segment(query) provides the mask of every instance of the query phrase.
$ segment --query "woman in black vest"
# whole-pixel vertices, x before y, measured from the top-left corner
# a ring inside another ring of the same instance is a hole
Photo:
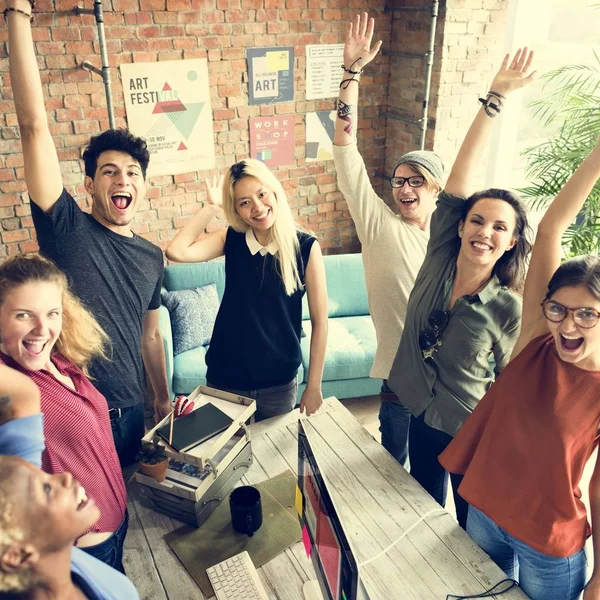
[[[282,185],[264,163],[250,158],[232,165],[224,179],[213,178],[212,185],[207,184],[207,203],[176,236],[167,249],[167,258],[180,262],[203,262],[225,255],[226,286],[207,354],[207,382],[209,386],[254,398],[257,403],[256,420],[288,412],[296,406],[298,369],[302,361],[301,339],[302,333],[302,297],[306,288],[312,329],[310,340],[310,367],[306,387],[299,407],[309,415],[318,410],[322,402],[321,385],[327,337],[327,299],[324,266],[320,247],[315,237],[302,230],[295,222]],[[222,208],[230,226],[199,239],[198,238]]]

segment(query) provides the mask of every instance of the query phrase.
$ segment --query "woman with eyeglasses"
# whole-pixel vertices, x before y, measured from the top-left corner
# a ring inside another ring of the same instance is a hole
[[[507,55],[461,146],[444,191],[440,195],[432,218],[427,253],[409,300],[405,328],[390,374],[389,383],[403,405],[411,411],[408,436],[411,474],[441,506],[445,506],[449,476],[438,460],[439,454],[447,447],[508,360],[518,335],[520,325],[521,301],[516,292],[523,284],[527,258],[531,248],[525,208],[518,198],[508,190],[492,189],[474,193],[472,180],[503,104],[510,93],[528,84],[534,73],[529,74],[533,54],[526,49],[518,51],[510,64]],[[468,506],[456,493],[461,478],[453,474],[452,481],[458,521],[465,528]]]
[[[596,255],[576,257],[561,264],[561,237],[578,213],[600,177],[600,139],[592,151],[551,204],[539,226],[524,291],[521,333],[508,366],[439,460],[450,472],[464,475],[458,492],[469,504],[467,532],[511,578],[518,571],[519,584],[532,600],[574,600],[579,598],[586,581],[585,543],[591,532],[579,485],[585,465],[597,446],[600,434],[600,258]],[[600,532],[594,531],[593,543],[595,568],[583,596],[584,600],[600,600]],[[590,487],[591,522],[600,530],[600,461],[596,461]]]

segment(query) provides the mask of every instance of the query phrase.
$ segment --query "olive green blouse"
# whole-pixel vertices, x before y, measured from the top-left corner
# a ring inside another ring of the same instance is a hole
[[[441,344],[430,358],[425,358],[419,344],[419,333],[429,328],[428,319],[433,310],[447,310],[451,295],[459,247],[458,228],[465,199],[442,192],[432,217],[430,239],[425,260],[420,270],[409,299],[405,327],[389,377],[388,382],[402,404],[409,408],[415,417],[425,412],[425,422],[432,427],[454,436],[493,382],[495,376],[489,363],[493,356],[497,376],[507,363],[519,333],[522,304],[520,297],[503,286],[495,274],[477,294],[459,298],[450,312],[447,325],[440,337]]]

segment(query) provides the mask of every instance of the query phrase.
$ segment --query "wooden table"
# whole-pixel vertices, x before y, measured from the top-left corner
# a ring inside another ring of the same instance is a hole
[[[313,449],[331,487],[334,501],[340,512],[345,532],[351,540],[359,563],[376,555],[395,541],[423,515],[439,506],[359,423],[336,398],[328,398],[319,413],[306,420],[306,426],[318,441]],[[466,595],[480,593],[502,580],[504,575],[465,533],[449,513],[436,513],[427,517],[382,557],[362,568],[360,572],[372,600],[445,600],[447,593]],[[182,525],[178,522],[142,505],[136,483],[129,485],[129,532],[126,539],[124,562],[127,573],[138,588],[142,600],[194,600],[203,598],[199,589],[162,537]],[[297,471],[297,420],[300,414],[296,411],[251,425],[254,463],[242,481],[252,485],[288,470]],[[272,600],[303,600],[302,583],[316,578],[311,562],[306,556],[302,544],[298,543],[257,570]],[[527,595],[515,588],[497,600],[527,600]]]

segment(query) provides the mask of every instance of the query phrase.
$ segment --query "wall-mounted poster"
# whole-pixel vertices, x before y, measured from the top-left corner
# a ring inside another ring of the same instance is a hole
[[[274,47],[272,48],[248,48],[247,53],[249,76],[249,104],[254,105],[289,101],[293,100],[293,77],[294,55],[292,47]]]
[[[344,44],[331,44],[327,45],[306,45],[306,99],[309,100],[338,97],[339,93],[339,86],[341,81]]]
[[[260,160],[270,167],[275,167],[293,164],[295,148],[294,135],[294,115],[279,115],[271,117],[250,117],[250,145],[251,157]]]
[[[146,139],[151,156],[148,172],[149,176],[170,175],[213,168],[215,161],[212,114],[210,99],[207,60],[201,59],[125,64],[120,65],[129,131]]]
[[[335,125],[336,111],[318,111],[306,114],[306,161],[310,162],[333,159],[333,142]]]

